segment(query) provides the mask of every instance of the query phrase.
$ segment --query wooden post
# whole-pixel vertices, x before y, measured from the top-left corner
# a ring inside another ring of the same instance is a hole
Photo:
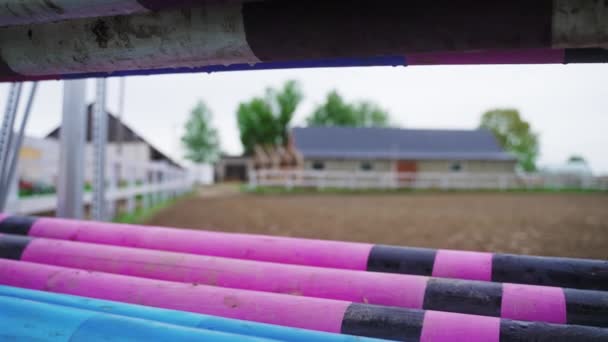
[[[127,183],[126,186],[129,191],[134,190],[137,186],[136,182],[137,176],[137,168],[134,166],[129,166],[129,172],[127,172],[126,179]],[[126,200],[126,211],[129,213],[134,213],[136,206],[136,192],[130,192]],[[122,166],[126,168],[125,164]]]

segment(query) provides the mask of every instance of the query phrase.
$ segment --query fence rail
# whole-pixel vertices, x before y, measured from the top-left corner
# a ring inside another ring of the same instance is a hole
[[[113,161],[107,163],[106,194],[106,215],[109,220],[119,213],[119,201],[124,201],[124,211],[133,212],[138,206],[137,199],[141,197],[140,207],[149,207],[157,203],[177,196],[190,190],[193,184],[192,179],[187,171],[164,163],[157,162],[137,163],[126,161]],[[7,212],[19,214],[32,214],[53,211],[57,208],[58,198],[57,194],[46,194],[17,197],[17,185],[13,184],[14,190],[7,207]],[[83,204],[88,205],[93,202],[93,192],[85,192],[83,196]]]
[[[356,171],[304,170],[261,169],[249,171],[250,187],[267,186],[273,186],[289,188],[332,188],[355,189],[437,189],[441,190],[460,189],[464,190],[485,189],[496,189],[500,190],[517,189],[585,189],[608,190],[608,180],[604,178],[576,176],[504,173],[450,173],[428,172],[407,173]]]

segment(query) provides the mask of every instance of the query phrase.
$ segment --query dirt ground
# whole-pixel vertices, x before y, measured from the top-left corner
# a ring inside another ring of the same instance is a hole
[[[200,195],[181,200],[175,205],[159,212],[145,223],[155,225],[300,237],[354,241],[413,246],[575,257],[608,258],[608,195],[602,194],[453,193],[374,194],[329,194],[267,195],[241,194],[233,188],[215,188],[202,191]]]

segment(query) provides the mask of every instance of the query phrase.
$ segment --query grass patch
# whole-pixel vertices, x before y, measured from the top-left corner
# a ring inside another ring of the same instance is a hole
[[[120,214],[113,219],[113,222],[117,223],[134,224],[141,224],[158,212],[163,209],[173,205],[177,202],[188,197],[192,196],[195,192],[190,192],[172,199],[160,202],[152,206],[147,208],[139,207],[132,213],[124,213]],[[139,198],[143,198],[143,196]]]

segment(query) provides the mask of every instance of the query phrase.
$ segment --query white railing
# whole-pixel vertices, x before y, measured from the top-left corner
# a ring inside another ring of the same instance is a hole
[[[587,177],[528,175],[523,175],[512,173],[475,173],[469,172],[449,173],[427,172],[407,173],[362,171],[304,170],[259,169],[261,170],[249,170],[249,187],[264,186],[294,188],[298,187],[317,188],[372,189],[436,189],[440,190],[461,189],[495,189],[499,190],[518,189],[537,189],[541,188],[562,189],[567,188],[608,190],[608,181],[599,178]]]
[[[192,179],[187,171],[170,165],[166,163],[157,162],[137,163],[126,161],[113,161],[107,163],[106,194],[106,208],[108,220],[116,216],[120,211],[129,213],[135,211],[137,207],[149,207],[166,200],[177,196],[191,190],[193,185]],[[56,194],[43,194],[41,195],[33,195],[19,198],[14,194],[7,206],[7,212],[26,215],[54,211],[57,207],[58,198]],[[83,197],[83,205],[91,204],[93,195],[91,191],[85,191]],[[119,203],[123,203],[122,210],[119,210]],[[138,196],[142,201],[137,202]]]

